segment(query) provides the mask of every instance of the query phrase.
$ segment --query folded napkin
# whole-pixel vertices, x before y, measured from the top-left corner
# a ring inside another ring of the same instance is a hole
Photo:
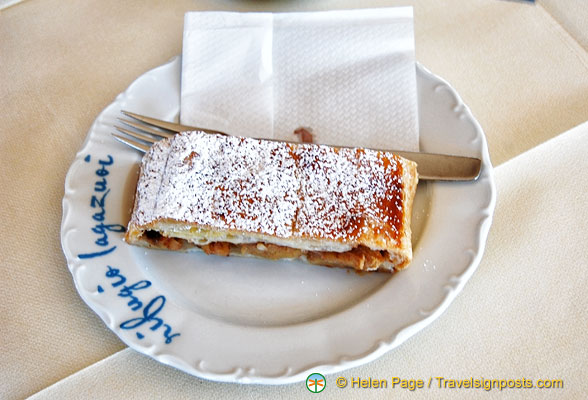
[[[293,131],[300,127],[310,128],[316,142],[341,145],[418,150],[418,120],[412,7],[297,13],[276,13],[190,12],[185,15],[181,91],[181,124],[218,130],[235,135],[295,140]]]

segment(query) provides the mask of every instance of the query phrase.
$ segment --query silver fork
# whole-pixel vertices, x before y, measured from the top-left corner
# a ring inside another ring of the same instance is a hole
[[[481,160],[477,158],[431,153],[388,150],[381,150],[393,153],[417,163],[417,168],[420,180],[432,180],[459,181],[474,180],[478,177],[481,167]],[[127,126],[135,129],[135,131],[119,126],[114,126],[117,130],[127,136],[112,133],[115,139],[141,152],[147,152],[151,145],[164,138],[172,138],[176,133],[195,130],[224,135],[228,134],[219,131],[189,126],[168,122],[126,111],[120,111],[125,115],[133,120],[119,118],[120,122]]]

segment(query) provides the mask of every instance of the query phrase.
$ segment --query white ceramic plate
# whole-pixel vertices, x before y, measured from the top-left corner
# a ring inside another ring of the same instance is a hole
[[[332,373],[368,362],[400,344],[430,323],[446,309],[479,264],[494,210],[495,198],[492,169],[483,132],[455,91],[445,82],[418,65],[417,70],[420,117],[421,151],[482,157],[483,165],[481,176],[473,183],[420,183],[413,214],[414,260],[409,269],[393,275],[377,274],[360,275],[344,270],[312,266],[297,262],[276,262],[244,258],[225,258],[195,253],[178,254],[129,246],[123,242],[121,228],[128,222],[141,154],[113,140],[110,135],[120,110],[124,109],[168,120],[177,120],[179,109],[181,60],[176,58],[168,63],[144,74],[99,115],[92,127],[66,178],[61,237],[63,249],[76,286],[82,298],[126,344],[138,351],[194,375],[213,380],[278,384],[304,380],[310,372]]]

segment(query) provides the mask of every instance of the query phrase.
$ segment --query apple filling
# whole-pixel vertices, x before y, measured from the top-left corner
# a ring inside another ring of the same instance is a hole
[[[345,252],[323,251],[311,251],[262,242],[237,244],[226,242],[213,242],[203,245],[198,245],[181,238],[165,237],[156,231],[147,230],[142,237],[150,247],[172,250],[184,250],[197,247],[203,250],[206,254],[222,256],[236,255],[261,257],[274,260],[281,259],[293,259],[304,256],[310,264],[321,265],[330,267],[353,268],[360,271],[376,270],[384,263],[389,260],[389,253],[385,251],[373,250],[361,245]]]

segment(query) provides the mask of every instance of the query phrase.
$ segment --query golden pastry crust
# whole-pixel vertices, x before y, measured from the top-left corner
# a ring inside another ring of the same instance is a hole
[[[301,258],[311,263],[332,266],[350,267],[361,270],[390,270],[404,268],[412,259],[410,223],[412,204],[418,181],[416,164],[391,153],[357,148],[339,148],[314,144],[281,142],[210,134],[196,131],[182,133],[154,145],[143,159],[136,195],[134,208],[125,239],[129,243],[150,247],[183,250],[199,247],[209,254],[228,255],[244,255],[268,258]]]

